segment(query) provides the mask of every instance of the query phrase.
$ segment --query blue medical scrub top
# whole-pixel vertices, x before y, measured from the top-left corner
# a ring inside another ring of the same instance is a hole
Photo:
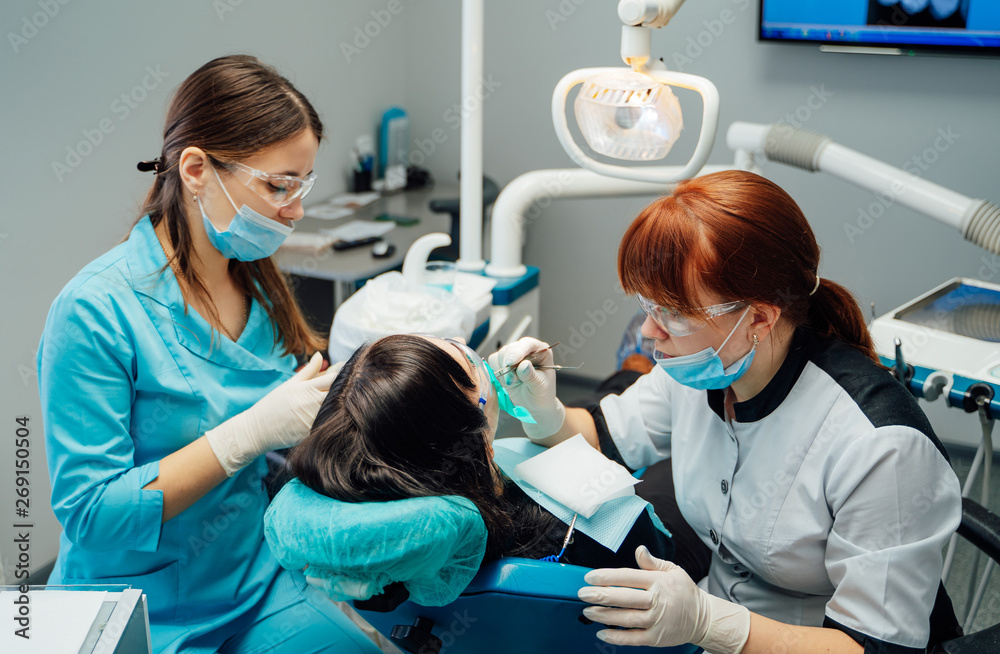
[[[247,324],[236,343],[218,333],[191,307],[186,314],[180,288],[160,246],[148,216],[134,226],[127,240],[85,267],[66,285],[51,307],[40,344],[37,363],[54,512],[64,529],[50,584],[127,583],[146,592],[154,651],[173,653],[194,637],[214,631],[220,643],[244,626],[239,620],[263,595],[281,568],[265,543],[262,519],[269,500],[260,483],[267,466],[263,456],[210,491],[185,511],[162,525],[162,491],[141,489],[158,475],[158,461],[199,438],[208,430],[248,408],[293,373],[295,359],[274,345],[273,325],[260,303],[252,303]]]

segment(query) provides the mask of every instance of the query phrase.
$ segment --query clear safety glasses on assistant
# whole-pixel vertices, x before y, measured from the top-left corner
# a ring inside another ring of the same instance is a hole
[[[270,174],[245,165],[240,163],[226,163],[222,165],[229,170],[239,181],[263,199],[278,207],[284,207],[299,199],[304,199],[312,188],[317,177],[316,173],[310,173],[307,177],[303,178],[292,176]]]
[[[696,309],[701,315],[691,316],[682,314],[673,308],[661,306],[638,294],[637,300],[644,313],[648,316],[664,331],[676,337],[688,336],[701,330],[707,325],[707,319],[712,318],[741,309],[747,305],[741,301],[735,301]]]

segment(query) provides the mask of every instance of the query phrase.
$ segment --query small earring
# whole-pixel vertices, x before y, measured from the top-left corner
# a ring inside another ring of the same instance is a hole
[[[755,348],[759,345],[758,336],[755,334],[752,335],[753,340],[753,344]]]

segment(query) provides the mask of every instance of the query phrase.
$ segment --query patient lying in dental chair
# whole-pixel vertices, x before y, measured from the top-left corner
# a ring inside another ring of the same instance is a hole
[[[503,398],[492,388],[483,360],[461,341],[418,335],[393,335],[360,347],[342,368],[318,414],[309,437],[289,453],[289,471],[313,491],[344,502],[376,502],[418,497],[459,495],[476,505],[488,531],[484,563],[506,556],[541,558],[560,552],[568,526],[528,497],[493,461],[493,439]],[[560,561],[586,567],[635,567],[634,551],[642,543],[658,558],[673,559],[674,547],[670,537],[655,526],[649,515],[643,511],[616,552],[576,530]]]

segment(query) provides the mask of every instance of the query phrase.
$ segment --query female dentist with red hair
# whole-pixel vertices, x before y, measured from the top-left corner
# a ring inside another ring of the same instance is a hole
[[[657,366],[622,394],[607,396],[593,409],[565,408],[556,396],[554,373],[524,361],[504,380],[514,401],[528,408],[538,424],[522,426],[530,439],[549,447],[579,433],[610,458],[634,470],[670,458],[678,507],[713,557],[707,577],[696,584],[681,567],[655,558],[642,546],[635,553],[640,570],[604,569],[589,572],[579,598],[592,604],[583,614],[599,623],[626,628],[602,630],[598,637],[615,645],[673,646],[689,642],[719,653],[796,652],[917,652],[960,634],[950,601],[941,583],[942,548],[961,521],[960,486],[942,446],[912,395],[880,364],[859,307],[847,289],[818,275],[819,249],[809,223],[793,199],[772,182],[748,172],[727,171],[685,181],[640,212],[623,237],[617,258],[620,282],[648,315],[641,332],[657,345]],[[490,362],[496,370],[546,346],[535,339],[523,339],[494,354]],[[533,357],[539,365],[552,363],[551,350]]]

